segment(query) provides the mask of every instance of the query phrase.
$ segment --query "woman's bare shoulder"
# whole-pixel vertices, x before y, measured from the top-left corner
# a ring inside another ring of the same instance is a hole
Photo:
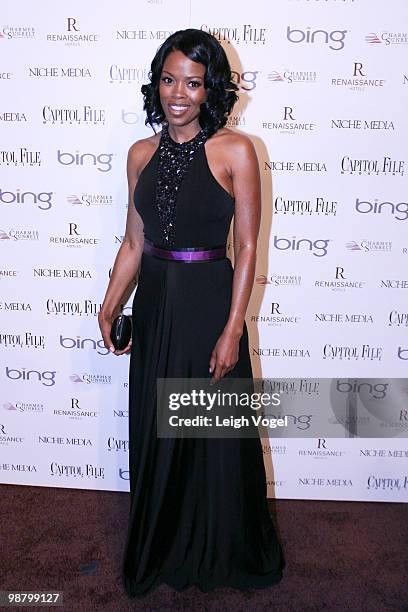
[[[227,156],[233,156],[238,153],[247,151],[253,148],[253,144],[250,138],[245,134],[237,132],[230,128],[222,127],[212,137],[215,146],[222,148]]]
[[[160,140],[160,132],[152,136],[140,139],[131,145],[128,152],[128,168],[134,173],[139,174],[156,150]]]
[[[248,163],[252,164],[257,163],[257,158],[254,145],[250,137],[245,134],[237,132],[229,128],[222,127],[218,130],[210,140],[213,140],[214,155],[223,159],[227,172],[231,175],[235,174],[247,166]]]

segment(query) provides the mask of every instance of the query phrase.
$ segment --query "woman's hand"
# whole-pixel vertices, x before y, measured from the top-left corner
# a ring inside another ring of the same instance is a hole
[[[101,333],[104,343],[105,347],[111,352],[117,356],[125,354],[130,353],[132,344],[132,335],[126,348],[121,351],[115,351],[115,350],[110,337],[113,319],[113,317],[102,311],[100,311],[98,315],[98,320]]]
[[[241,333],[230,331],[226,327],[218,340],[212,352],[210,360],[210,373],[214,372],[211,384],[215,381],[223,377],[235,367],[239,357],[239,344]]]

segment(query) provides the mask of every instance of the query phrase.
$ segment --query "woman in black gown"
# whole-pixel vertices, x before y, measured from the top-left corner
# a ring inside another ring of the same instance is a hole
[[[129,598],[142,597],[163,582],[180,591],[194,585],[204,592],[223,585],[243,590],[270,586],[280,581],[285,562],[267,507],[265,471],[260,438],[158,438],[156,431],[156,378],[212,378],[215,382],[225,376],[252,379],[245,315],[253,283],[260,218],[260,178],[256,153],[250,139],[224,127],[237,97],[228,60],[219,42],[205,31],[190,29],[173,33],[160,47],[151,65],[150,83],[141,87],[149,125],[161,125],[161,132],[131,145],[128,156],[129,206],[125,237],[117,255],[99,319],[104,343],[116,354],[131,353],[129,380],[129,462],[131,507],[122,571],[123,585]],[[125,351],[114,351],[109,337],[113,318],[129,285],[138,275],[138,283],[133,302],[133,337]],[[235,267],[226,256],[226,242],[233,216]]]

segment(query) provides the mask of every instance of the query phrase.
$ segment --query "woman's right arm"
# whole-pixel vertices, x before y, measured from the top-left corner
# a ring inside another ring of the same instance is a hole
[[[129,352],[131,347],[131,343],[122,351],[115,351],[110,338],[111,327],[115,312],[131,282],[135,279],[139,271],[144,242],[143,222],[135,208],[133,198],[139,172],[144,156],[145,147],[138,141],[130,147],[127,160],[128,198],[128,208],[125,233],[122,243],[116,256],[110,279],[98,319],[101,332],[106,348],[118,355]]]

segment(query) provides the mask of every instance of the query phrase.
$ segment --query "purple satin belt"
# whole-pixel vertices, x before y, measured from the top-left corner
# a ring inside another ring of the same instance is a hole
[[[156,245],[145,237],[144,244],[144,253],[146,253],[162,259],[174,261],[179,261],[187,263],[218,260],[226,258],[226,246],[204,247],[189,247],[177,249],[171,249]]]

